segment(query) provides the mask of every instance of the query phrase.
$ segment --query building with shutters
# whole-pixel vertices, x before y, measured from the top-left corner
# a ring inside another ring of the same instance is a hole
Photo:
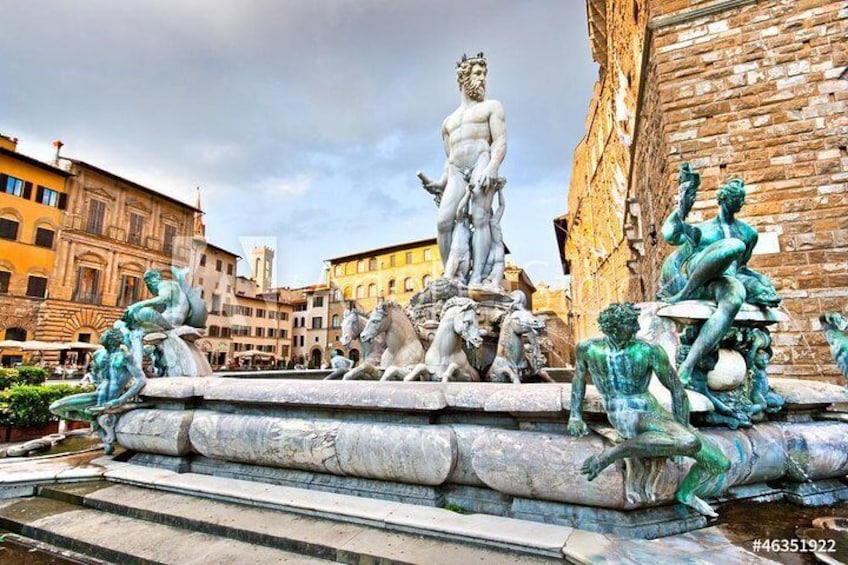
[[[17,152],[17,139],[0,134],[0,339],[26,340],[35,338],[39,319],[43,315],[45,300],[49,295],[48,286],[56,256],[58,233],[63,212],[67,205],[65,182],[69,175],[66,171]],[[7,363],[18,359],[6,358]]]
[[[69,174],[66,185],[67,207],[63,216],[43,314],[37,328],[35,339],[58,342],[79,341],[96,342],[102,332],[110,327],[127,306],[149,295],[142,278],[144,271],[151,268],[162,270],[166,277],[170,276],[169,265],[187,266],[192,254],[194,219],[197,208],[116,174],[80,160],[62,159]],[[62,362],[67,353],[45,354],[45,360]]]

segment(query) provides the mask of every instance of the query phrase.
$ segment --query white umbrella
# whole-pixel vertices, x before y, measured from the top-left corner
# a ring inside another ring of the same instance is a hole
[[[77,349],[94,350],[103,348],[103,346],[99,344],[95,343],[75,341],[73,342],[69,342],[65,344],[69,349]]]
[[[21,349],[25,351],[56,351],[69,349],[68,345],[63,343],[49,342],[34,340],[23,342]]]
[[[233,356],[237,358],[252,357],[277,358],[275,354],[254,349],[238,352]]]

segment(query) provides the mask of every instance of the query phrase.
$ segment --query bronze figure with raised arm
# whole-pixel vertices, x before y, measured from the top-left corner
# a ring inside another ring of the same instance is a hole
[[[686,219],[694,203],[700,181],[699,175],[686,162],[681,167],[679,205],[666,220],[661,231],[667,243],[680,247],[663,263],[658,299],[672,303],[690,299],[711,300],[716,302],[716,311],[703,325],[687,356],[678,369],[682,383],[688,383],[699,360],[716,348],[731,326],[737,313],[745,302],[762,307],[776,306],[781,302],[768,278],[747,266],[758,239],[757,230],[735,217],[745,203],[746,193],[743,181],[737,178],[732,179],[718,190],[719,213],[714,219],[695,224],[686,223]]]

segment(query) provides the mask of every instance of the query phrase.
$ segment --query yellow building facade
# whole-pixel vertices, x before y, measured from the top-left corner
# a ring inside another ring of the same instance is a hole
[[[49,281],[52,276],[63,212],[67,206],[66,179],[70,176],[68,172],[17,152],[17,140],[0,134],[0,336],[5,339],[26,340],[35,338],[44,312],[45,302],[49,295]]]
[[[345,255],[328,260],[329,306],[329,326],[327,332],[327,346],[329,350],[338,349],[358,359],[359,351],[351,351],[341,345],[339,340],[343,315],[349,304],[354,303],[358,309],[364,312],[371,312],[380,300],[391,300],[406,305],[414,294],[422,290],[432,280],[442,275],[443,265],[435,237]]]

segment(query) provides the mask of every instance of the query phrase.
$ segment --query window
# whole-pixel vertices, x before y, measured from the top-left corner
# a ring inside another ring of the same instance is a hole
[[[270,338],[276,338],[276,330],[273,328],[267,328],[267,336]]]
[[[289,314],[286,312],[280,312],[279,314],[279,318],[282,320],[287,321],[289,318]]]
[[[410,264],[412,264],[413,260],[412,258],[413,256],[412,252],[406,252],[405,255],[405,261],[407,265]]]
[[[345,287],[343,291],[343,299],[348,300],[352,298],[351,288],[349,287]]]
[[[323,327],[323,318],[321,317],[313,317],[312,320],[312,329],[322,329]]]
[[[219,327],[214,325],[210,325],[208,329],[208,336],[211,337],[219,337],[220,335],[220,329]]]
[[[211,313],[216,314],[220,313],[222,307],[221,302],[221,295],[213,294],[212,296],[210,308]]]
[[[364,298],[365,294],[364,286],[360,285],[356,287],[356,298]]]
[[[99,289],[100,270],[89,267],[78,267],[77,284],[74,296],[75,301],[84,303],[99,304],[100,300]]]
[[[413,278],[407,277],[404,281],[404,291],[407,292],[414,290],[413,282]]]
[[[265,318],[266,316],[266,311],[263,309],[257,308],[256,311],[256,317],[259,318]]]
[[[341,301],[341,293],[339,289],[335,289],[333,292],[333,302],[337,302]]]
[[[334,328],[338,328],[340,327],[340,323],[338,314],[334,314],[332,317],[331,322],[331,327]]]
[[[320,297],[314,297],[313,300],[313,307],[323,307],[323,297],[318,296]]]
[[[395,293],[396,291],[396,280],[394,279],[390,279],[388,283],[388,292],[390,295]]]
[[[0,238],[4,239],[13,240],[17,240],[19,224],[17,221],[11,219],[5,218],[0,218]]]
[[[430,248],[424,250],[424,260],[426,261],[430,261],[432,258],[432,253]]]
[[[47,283],[48,278],[44,277],[32,275],[28,277],[27,291],[26,289],[26,296],[31,297],[44,298],[46,297]]]
[[[0,293],[4,294],[9,292],[9,285],[10,281],[11,273],[7,271],[0,271]]]
[[[98,200],[92,199],[89,203],[87,221],[85,231],[92,234],[99,235],[103,234],[104,221],[106,206],[104,202]]]
[[[172,255],[174,251],[174,244],[176,237],[177,229],[174,225],[166,224],[164,230],[164,238],[162,252],[167,255]]]
[[[232,276],[234,267],[232,263],[228,263],[227,266],[227,274]]]
[[[227,338],[231,337],[231,329],[227,327],[222,327],[221,330],[221,337],[223,338]]]
[[[37,228],[36,231],[34,243],[37,246],[48,248],[53,248],[54,237],[55,231],[45,228]]]
[[[207,258],[205,254],[202,254],[200,258],[199,265],[201,266],[205,266]]]
[[[125,307],[140,300],[142,285],[140,277],[129,275],[122,275],[121,280],[121,289],[117,305],[120,307]]]
[[[59,192],[39,185],[37,189],[36,201],[42,204],[53,207],[59,207]]]
[[[430,284],[431,279],[430,275],[425,275],[422,279],[422,287],[425,288]]]
[[[357,262],[357,273],[361,273],[365,272],[366,269],[364,260],[361,260]]]
[[[280,337],[284,339],[287,338],[288,338],[288,333],[286,329],[281,329],[280,332]]]
[[[377,270],[378,267],[378,263],[376,258],[371,258],[369,261],[369,271],[373,271]]]
[[[396,257],[395,255],[391,255],[389,259],[390,268],[391,267],[395,267],[396,265]]]
[[[26,341],[27,337],[27,333],[26,329],[18,327],[8,328],[5,331],[5,339],[8,340],[22,341]]]
[[[373,283],[368,286],[368,296],[371,297],[377,297],[377,285]]]
[[[25,184],[23,180],[10,176],[6,178],[5,186],[3,187],[6,193],[16,196],[23,196],[24,184]]]
[[[255,337],[264,337],[265,333],[264,330],[265,329],[261,327],[257,327],[255,330]]]
[[[343,266],[341,265],[336,265],[334,268],[334,275],[338,277],[343,276],[344,272],[343,271]]]
[[[216,271],[221,272],[222,272],[223,267],[223,263],[222,260],[218,259],[216,261]]]
[[[131,244],[140,246],[142,245],[143,231],[144,217],[140,214],[132,212],[131,211],[130,216],[129,228],[127,236],[127,242]]]

